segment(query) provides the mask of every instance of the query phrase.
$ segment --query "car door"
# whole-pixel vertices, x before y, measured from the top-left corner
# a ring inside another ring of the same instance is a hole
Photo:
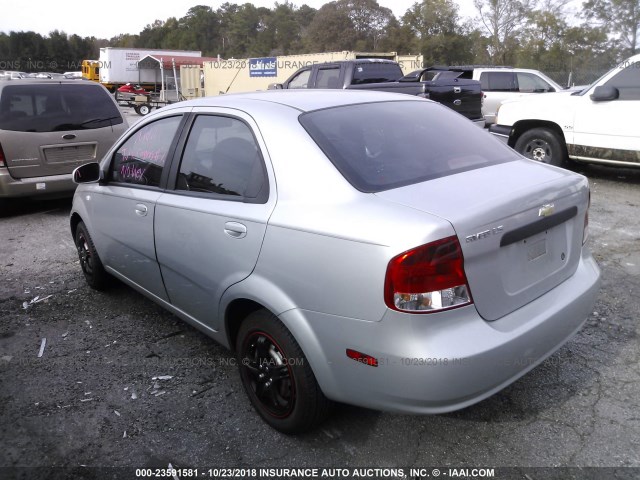
[[[275,191],[269,182],[265,149],[258,129],[250,116],[238,111],[195,111],[193,120],[170,177],[170,189],[159,198],[156,207],[155,238],[157,257],[170,301],[176,307],[193,319],[213,329],[218,330],[218,306],[221,296],[227,288],[249,276],[257,261],[269,217],[275,203]]]
[[[509,71],[492,71],[486,72],[482,71],[479,78],[484,96],[482,110],[486,123],[495,123],[496,113],[498,108],[503,101],[514,97],[518,91],[517,79],[514,73]]]
[[[162,194],[168,172],[164,164],[172,156],[183,121],[183,115],[173,114],[145,124],[128,135],[115,149],[108,169],[106,183],[97,193],[92,194],[93,217],[100,220],[92,223],[98,232],[93,236],[105,268],[164,300],[168,300],[157,261],[154,245],[154,216],[157,200]]]
[[[640,161],[640,136],[637,117],[640,110],[640,61],[627,66],[602,84],[606,86],[610,86],[618,89],[619,94],[617,99],[605,101],[593,101],[590,96],[595,87],[590,89],[586,94],[580,97],[579,105],[576,111],[574,123],[574,145],[570,146],[570,155],[587,159],[592,158],[628,162],[637,165]]]

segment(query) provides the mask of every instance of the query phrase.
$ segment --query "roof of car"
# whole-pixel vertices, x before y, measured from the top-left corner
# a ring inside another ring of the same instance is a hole
[[[10,85],[32,85],[55,84],[89,85],[101,85],[96,82],[88,81],[80,81],[76,79],[57,78],[53,79],[45,78],[32,78],[12,79],[4,78],[0,78],[0,88]]]
[[[256,102],[267,102],[287,106],[302,111],[309,111],[332,107],[352,104],[391,101],[424,101],[423,99],[409,95],[374,91],[334,90],[310,89],[299,89],[294,90],[272,90],[247,93],[229,94],[212,97],[206,97],[177,104],[182,106],[203,107],[210,106],[233,107],[241,103],[246,105],[247,101]]]

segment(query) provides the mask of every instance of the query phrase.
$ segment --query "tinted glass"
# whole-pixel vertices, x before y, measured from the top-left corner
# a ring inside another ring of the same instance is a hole
[[[483,91],[519,91],[514,73],[508,72],[482,72],[480,77],[481,87]]]
[[[127,139],[125,143],[116,151],[112,162],[110,180],[115,182],[156,187],[160,185],[161,176],[169,151],[182,117],[177,116],[159,120],[144,126]]]
[[[262,192],[266,182],[262,158],[251,129],[243,122],[234,118],[218,116],[198,116],[194,123],[186,144],[175,189],[189,191],[211,193],[238,197],[255,198]]]
[[[485,131],[449,109],[428,101],[397,101],[344,106],[310,112],[300,116],[300,122],[345,178],[357,189],[364,192],[377,192],[518,159],[518,155],[511,149],[489,135]]]
[[[618,88],[619,92],[619,100],[640,100],[640,62],[635,62],[637,63],[628,66],[608,81],[605,85]]]
[[[74,84],[43,84],[12,85],[3,87],[0,102],[0,129],[25,132],[45,132],[64,131],[101,128],[123,123],[123,119],[118,109],[106,91],[98,85],[78,83]]]
[[[340,68],[331,68],[329,69],[319,69],[317,74],[316,83],[316,88],[321,88],[334,89],[339,87]]]
[[[358,63],[354,65],[354,72],[352,82],[353,85],[396,81],[403,76],[402,71],[398,64],[390,63]]]
[[[545,81],[541,78],[536,75],[528,73],[516,73],[517,77],[519,89],[520,92],[532,93],[533,92],[537,93],[540,92],[548,92],[552,87]]]
[[[311,72],[311,70],[309,69],[303,71],[296,76],[289,82],[288,87],[289,89],[304,88],[308,88],[308,84]]]

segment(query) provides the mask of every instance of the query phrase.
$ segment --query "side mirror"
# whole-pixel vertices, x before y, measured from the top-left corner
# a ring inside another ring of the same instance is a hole
[[[101,178],[101,173],[100,164],[96,162],[92,162],[80,166],[76,168],[73,172],[73,179],[74,183],[78,184],[89,183],[93,183],[98,182]]]
[[[594,93],[590,95],[591,100],[595,102],[600,101],[608,101],[615,100],[619,98],[619,92],[616,87],[608,86],[599,86],[594,89]]]
[[[275,90],[282,89],[284,88],[282,83],[273,83],[268,85],[268,90]]]

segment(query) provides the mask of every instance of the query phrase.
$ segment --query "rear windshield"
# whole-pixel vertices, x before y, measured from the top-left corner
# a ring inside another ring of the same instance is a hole
[[[101,128],[123,123],[123,119],[118,108],[104,89],[97,85],[89,83],[63,84],[42,84],[9,85],[2,88],[0,100],[0,130],[28,132],[51,132]]]
[[[398,101],[341,106],[302,114],[299,118],[302,125],[345,178],[357,189],[363,192],[377,192],[518,159],[518,155],[514,151],[462,116],[440,105],[427,101],[418,100],[414,101]]]
[[[352,85],[358,85],[363,84],[389,82],[396,81],[404,75],[399,65],[392,63],[373,63],[356,63],[354,66],[354,72],[352,81]]]

